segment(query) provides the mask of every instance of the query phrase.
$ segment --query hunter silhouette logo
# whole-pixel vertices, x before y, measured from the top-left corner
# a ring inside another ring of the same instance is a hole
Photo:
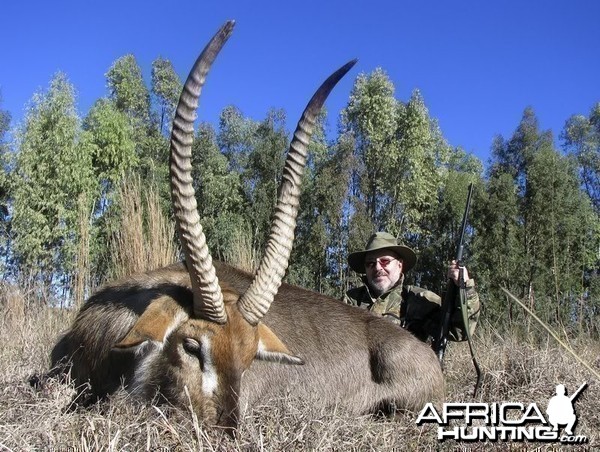
[[[581,435],[574,435],[574,429],[577,422],[577,415],[574,408],[574,403],[587,386],[587,381],[568,397],[565,385],[559,383],[555,389],[555,395],[550,398],[544,415],[536,403],[527,404],[515,402],[487,403],[444,403],[441,412],[431,403],[426,404],[419,414],[415,424],[438,423],[438,440],[443,441],[449,439],[470,442],[525,441],[558,442],[565,444],[587,443],[588,437]]]
[[[560,384],[556,386],[556,395],[550,399],[546,412],[548,416],[548,420],[553,426],[553,431],[558,431],[559,425],[565,425],[564,434],[571,436],[573,435],[573,429],[577,421],[577,419],[573,405],[576,399],[587,386],[587,382],[584,382],[574,394],[570,397],[565,395],[566,389],[564,385]]]

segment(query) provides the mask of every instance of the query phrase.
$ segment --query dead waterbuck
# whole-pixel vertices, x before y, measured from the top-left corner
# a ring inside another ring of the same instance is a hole
[[[233,22],[228,22],[214,36],[196,62],[185,84],[174,119],[171,141],[171,189],[179,236],[185,256],[184,262],[108,284],[95,293],[82,307],[70,329],[58,340],[51,357],[54,375],[69,372],[80,389],[77,400],[84,404],[103,398],[124,385],[129,392],[150,400],[157,394],[176,405],[191,406],[199,418],[211,424],[236,428],[241,407],[249,406],[270,395],[285,392],[308,394],[324,406],[340,405],[358,414],[390,407],[419,410],[425,403],[443,398],[443,380],[440,367],[432,350],[404,330],[383,319],[314,292],[282,283],[293,242],[302,173],[306,161],[307,147],[316,118],[328,94],[355,62],[346,64],[327,79],[309,102],[297,126],[286,160],[271,229],[264,255],[255,276],[211,259],[199,220],[191,176],[191,149],[195,112],[203,83],[210,66],[233,29]]]

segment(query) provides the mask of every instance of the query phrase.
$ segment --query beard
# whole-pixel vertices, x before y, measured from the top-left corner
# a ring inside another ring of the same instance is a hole
[[[371,290],[377,297],[388,291],[389,289],[393,287],[395,283],[389,278],[387,274],[382,273],[375,275],[375,276],[370,283]]]

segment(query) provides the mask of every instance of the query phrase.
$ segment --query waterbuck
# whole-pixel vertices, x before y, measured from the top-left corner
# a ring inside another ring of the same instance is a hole
[[[75,398],[84,405],[111,394],[121,386],[145,400],[158,395],[176,405],[191,406],[199,418],[210,424],[237,428],[241,407],[251,406],[262,398],[282,393],[306,394],[325,407],[339,405],[354,413],[365,413],[390,408],[418,410],[427,402],[441,400],[444,386],[441,369],[432,350],[409,333],[382,318],[346,305],[335,299],[288,284],[282,284],[293,242],[302,173],[306,162],[307,146],[317,116],[328,94],[356,61],[346,64],[327,79],[309,102],[299,122],[288,152],[266,249],[255,275],[211,259],[199,219],[191,176],[191,148],[196,107],[206,74],[233,29],[233,22],[227,22],[215,35],[200,55],[185,83],[173,123],[170,164],[172,196],[178,232],[185,258],[184,262],[108,284],[91,296],[81,309],[72,326],[59,340],[52,352],[51,360],[55,375],[69,372],[80,392]]]

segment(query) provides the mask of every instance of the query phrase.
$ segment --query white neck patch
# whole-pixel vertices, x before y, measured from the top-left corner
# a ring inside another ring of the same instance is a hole
[[[207,396],[212,396],[215,392],[218,386],[218,377],[216,367],[215,367],[211,352],[212,346],[210,337],[206,334],[201,336],[201,343],[202,355],[204,360],[203,364],[202,389],[203,393]]]

